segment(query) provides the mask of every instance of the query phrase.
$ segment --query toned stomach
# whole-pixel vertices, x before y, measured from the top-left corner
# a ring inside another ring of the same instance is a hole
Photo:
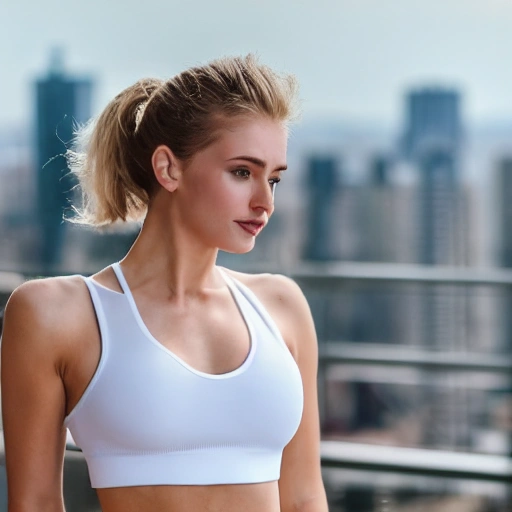
[[[272,481],[263,483],[200,486],[188,485],[125,487],[96,489],[101,504],[102,512],[230,512],[280,512],[278,481]]]

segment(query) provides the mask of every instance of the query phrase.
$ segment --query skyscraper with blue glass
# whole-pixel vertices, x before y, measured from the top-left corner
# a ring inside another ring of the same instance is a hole
[[[49,272],[58,265],[61,254],[64,229],[63,215],[69,208],[75,182],[67,167],[64,155],[72,139],[74,124],[86,122],[90,116],[92,83],[91,78],[78,78],[66,74],[63,67],[61,53],[54,49],[47,74],[36,81],[35,87],[36,101],[36,168],[37,196],[36,221],[39,227],[40,238],[39,249],[39,260],[42,272]]]
[[[333,240],[334,232],[333,206],[336,195],[338,182],[337,169],[338,163],[335,157],[328,155],[314,155],[309,158],[306,179],[306,183],[309,199],[309,209],[306,242],[303,255],[304,259],[322,261],[336,259]]]

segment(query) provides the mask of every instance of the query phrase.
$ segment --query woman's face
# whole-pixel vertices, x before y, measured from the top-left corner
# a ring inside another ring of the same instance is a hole
[[[244,118],[229,121],[220,131],[220,135],[216,141],[203,150],[196,153],[181,175],[178,188],[174,194],[179,213],[180,225],[186,228],[186,232],[196,237],[208,247],[214,247],[228,252],[241,253],[250,251],[254,246],[255,238],[267,223],[274,210],[273,192],[286,167],[287,129],[282,123],[261,117]]]

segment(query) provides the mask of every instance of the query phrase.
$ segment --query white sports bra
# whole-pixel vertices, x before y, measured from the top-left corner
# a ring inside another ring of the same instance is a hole
[[[86,458],[92,486],[96,488],[149,485],[199,485],[252,483],[276,480],[280,477],[281,452],[297,430],[303,411],[303,389],[299,369],[273,321],[254,294],[244,285],[221,272],[248,327],[251,343],[249,354],[241,366],[231,372],[215,375],[202,372],[193,368],[156,340],[150,333],[141,318],[119,264],[113,266],[124,294],[104,287],[91,278],[85,278],[95,310],[101,335],[101,357],[96,371],[84,394],[64,422]]]

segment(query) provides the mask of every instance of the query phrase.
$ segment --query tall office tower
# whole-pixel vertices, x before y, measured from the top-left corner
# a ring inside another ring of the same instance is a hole
[[[456,243],[459,225],[461,221],[458,202],[460,189],[458,185],[458,171],[461,136],[460,96],[456,91],[433,88],[410,92],[407,97],[406,124],[403,142],[404,155],[413,162],[420,172],[420,224],[419,228],[420,244],[419,262],[426,264],[459,264],[460,249],[460,243]]]
[[[504,267],[508,268],[512,268],[512,156],[501,159],[498,169],[498,185],[496,188],[498,194],[497,201],[498,210],[499,240],[499,264]],[[505,296],[502,302],[503,312],[503,340],[501,344],[505,350],[510,351],[512,348],[512,316],[510,312],[512,311],[512,297],[509,291]]]
[[[454,265],[467,264],[464,235],[468,233],[460,228],[465,224],[462,189],[459,184],[459,165],[462,136],[462,127],[460,109],[460,96],[457,91],[433,88],[410,92],[406,99],[406,124],[403,140],[403,153],[417,168],[420,173],[420,263]]]
[[[432,88],[410,92],[406,100],[407,110],[403,149],[406,156],[420,172],[418,206],[418,259],[420,263],[431,265],[467,265],[470,259],[468,220],[468,200],[459,178],[462,129],[459,92],[452,90]],[[423,300],[421,328],[423,344],[431,349],[464,351],[467,347],[469,323],[469,301],[466,290],[462,288],[436,285],[423,290]],[[427,426],[425,442],[437,446],[460,446],[470,442],[465,437],[468,432],[460,432],[457,425],[464,424],[466,412],[457,407],[457,395],[447,391],[441,394],[434,387],[427,392],[431,409],[430,422]]]
[[[337,159],[332,156],[320,155],[309,158],[306,180],[307,191],[309,196],[309,211],[307,221],[307,231],[305,248],[303,253],[304,259],[320,261],[324,261],[336,258],[334,231],[333,207],[338,185]]]
[[[75,182],[67,167],[64,155],[72,139],[74,123],[83,123],[90,117],[91,103],[92,80],[88,78],[77,78],[66,74],[63,67],[61,52],[54,49],[47,75],[36,82],[36,129],[37,221],[40,231],[39,258],[42,272],[50,272],[60,261],[64,231],[63,214],[69,208]]]

